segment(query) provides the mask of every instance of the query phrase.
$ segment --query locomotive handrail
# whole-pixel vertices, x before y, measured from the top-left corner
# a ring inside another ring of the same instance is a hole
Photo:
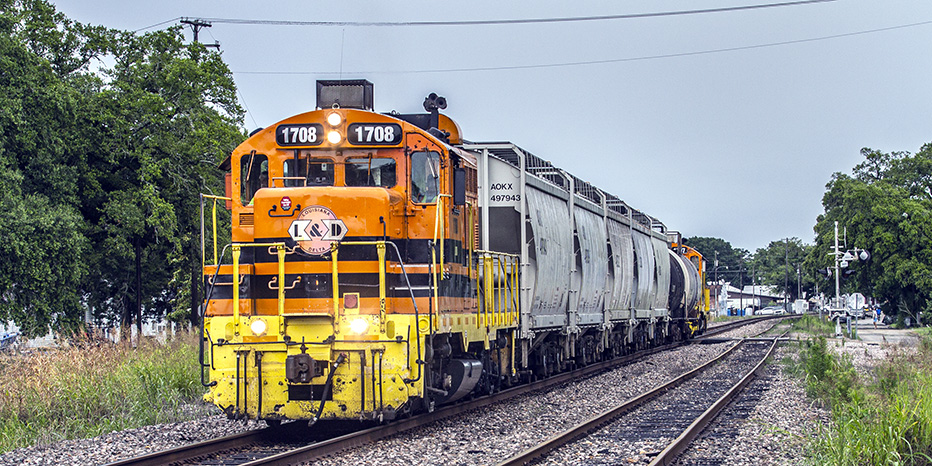
[[[217,201],[221,200],[228,201],[232,201],[232,198],[228,197],[204,194],[200,192],[200,205],[201,227],[201,241],[202,263],[202,269],[206,264],[206,257],[204,231],[204,200],[205,198],[213,200],[212,214],[213,246],[214,264],[219,264],[217,252]]]
[[[431,275],[433,278],[433,306],[438,316],[440,303],[439,298],[439,287],[438,282],[443,279],[442,269],[444,264],[445,234],[445,224],[443,218],[445,214],[443,198],[448,197],[452,198],[452,195],[440,193],[437,197],[435,205],[435,224],[433,241],[431,250],[432,260],[432,271]],[[439,328],[439,318],[434,318],[435,312],[430,312],[431,329],[436,330]],[[438,269],[436,247],[439,239],[440,247],[440,255],[439,272]]]
[[[279,290],[278,281],[278,277],[273,277],[268,283],[267,287],[271,290]],[[289,290],[294,289],[297,284],[301,282],[302,277],[299,274],[290,286],[284,286],[284,290]]]
[[[233,285],[233,282],[214,282],[214,276],[208,276],[208,284],[218,286],[226,286]],[[245,280],[245,276],[240,276],[238,284],[242,285]],[[216,270],[219,270],[219,266],[216,266]]]
[[[340,243],[334,242],[331,243],[331,250],[333,293],[333,303],[334,319],[339,315],[339,286],[338,257],[339,245],[349,245],[360,246],[372,245],[376,246],[378,258],[379,274],[379,294],[380,330],[384,333],[386,322],[386,260],[385,262],[386,241],[381,240],[379,241],[349,241]]]
[[[386,292],[385,280],[386,260],[385,255],[386,245],[391,245],[394,250],[409,292],[415,313],[415,339],[417,346],[417,355],[416,364],[418,368],[418,376],[413,379],[404,379],[405,384],[419,381],[422,377],[421,340],[417,323],[419,319],[419,310],[405,267],[401,254],[396,244],[390,241],[381,240],[377,241],[359,241],[331,242],[331,253],[333,280],[334,319],[339,313],[339,270],[337,264],[339,245],[376,245],[379,260],[380,319],[383,333],[384,331]],[[410,337],[406,341],[410,341]]]
[[[271,218],[285,218],[292,217],[297,214],[301,211],[302,207],[300,203],[295,205],[290,214],[272,214],[277,211],[277,204],[273,204],[269,210],[267,215]]]
[[[214,360],[213,355],[213,341],[209,333],[206,328],[206,313],[216,285],[216,281],[220,268],[219,264],[215,268],[213,276],[209,278],[210,287],[206,290],[204,302],[199,316],[200,324],[199,358],[201,377],[202,386],[209,387],[217,385],[217,381],[207,382],[204,376],[204,368],[209,367],[213,369]],[[209,364],[204,364],[204,348],[203,341],[205,334],[211,345],[211,359]],[[225,255],[227,248],[231,245],[225,245],[220,255],[221,259]]]
[[[234,243],[231,245],[232,249],[233,265],[233,282],[237,283],[239,279],[239,260],[242,247],[276,247],[278,259],[278,283],[284,283],[284,272],[285,244],[282,242],[274,243]],[[233,319],[234,335],[238,336],[240,324],[239,293],[239,286],[233,286]],[[278,287],[278,306],[279,328],[280,334],[284,327],[284,287]]]

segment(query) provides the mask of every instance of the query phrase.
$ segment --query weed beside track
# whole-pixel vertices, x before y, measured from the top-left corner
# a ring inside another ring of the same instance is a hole
[[[180,334],[163,342],[145,339],[134,347],[128,343],[79,342],[72,347],[21,354],[0,355],[0,453],[18,448],[70,439],[92,437],[105,433],[148,425],[189,419],[207,413],[207,407],[199,408],[198,401],[202,393],[197,365],[197,338],[195,334]]]
[[[814,464],[841,465],[886,464],[913,465],[932,465],[932,339],[925,333],[918,348],[912,349],[891,348],[887,356],[865,372],[856,370],[850,353],[842,351],[840,344],[825,338],[827,323],[816,321],[807,327],[816,337],[800,342],[798,360],[783,360],[789,371],[803,379],[809,396],[818,400],[831,411],[832,423],[823,426],[812,447]]]

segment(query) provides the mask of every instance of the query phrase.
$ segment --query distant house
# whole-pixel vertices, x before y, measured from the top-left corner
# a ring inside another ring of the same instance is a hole
[[[773,286],[767,285],[747,285],[743,289],[733,286],[728,281],[721,285],[709,283],[712,312],[723,315],[727,309],[745,309],[752,306],[755,310],[766,306],[772,302],[779,302],[783,300],[784,296],[778,293]]]

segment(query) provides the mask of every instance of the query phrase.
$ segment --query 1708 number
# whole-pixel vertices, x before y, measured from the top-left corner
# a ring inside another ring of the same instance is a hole
[[[277,143],[281,146],[311,146],[320,145],[323,141],[323,127],[319,124],[290,124],[288,125],[279,125],[276,130],[276,137]]]
[[[377,124],[355,123],[349,125],[347,139],[350,144],[359,145],[394,145],[400,143],[402,138],[402,131],[400,125],[394,124]]]

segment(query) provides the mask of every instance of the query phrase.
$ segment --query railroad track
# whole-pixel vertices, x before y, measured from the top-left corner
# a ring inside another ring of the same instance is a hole
[[[309,442],[316,443],[339,436],[341,432],[352,430],[347,426],[337,426],[336,430],[320,431],[309,430],[306,423],[288,423],[277,427],[262,428],[228,436],[196,443],[111,463],[107,466],[156,466],[172,464],[202,465],[213,465],[218,464],[231,465],[246,464],[252,461],[304,446]]]
[[[593,464],[625,464],[632,454],[653,446],[654,458],[651,465],[670,465],[689,444],[728,402],[746,386],[776,348],[778,337],[769,342],[744,340],[719,356],[667,383],[627,401],[549,439],[545,442],[503,461],[500,465],[523,465],[538,462],[545,464],[565,464],[584,456]],[[665,448],[656,448],[660,444],[666,444]]]
[[[171,464],[204,465],[230,464],[254,466],[259,465],[289,465],[321,458],[350,448],[368,443],[472,410],[531,392],[557,386],[582,377],[587,377],[632,362],[645,356],[684,345],[689,341],[673,343],[608,361],[598,362],[585,367],[463,403],[441,408],[432,413],[423,414],[391,423],[347,433],[343,430],[335,431],[330,427],[325,433],[318,429],[308,429],[305,422],[286,423],[276,428],[265,428],[115,462],[107,466],[142,466]],[[764,317],[731,322],[709,330],[704,337],[712,337],[741,326],[775,318]],[[358,429],[359,423],[348,423]]]

